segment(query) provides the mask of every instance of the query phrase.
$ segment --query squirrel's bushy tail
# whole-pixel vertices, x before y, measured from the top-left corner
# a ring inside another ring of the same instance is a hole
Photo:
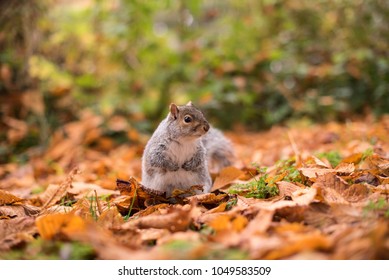
[[[235,157],[234,150],[231,141],[225,137],[221,131],[215,128],[211,127],[207,134],[201,139],[206,149],[208,164],[209,171],[212,173],[217,173],[225,167],[230,166],[234,163]]]

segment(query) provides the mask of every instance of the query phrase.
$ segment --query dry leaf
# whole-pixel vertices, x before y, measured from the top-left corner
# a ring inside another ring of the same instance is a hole
[[[124,220],[122,216],[119,212],[116,207],[112,207],[101,213],[97,221],[98,224],[104,228],[108,229],[119,228],[124,222]]]
[[[272,260],[285,258],[297,253],[305,251],[318,250],[329,250],[332,244],[328,238],[320,234],[316,233],[317,234],[311,233],[295,238],[294,240],[290,240],[286,241],[284,246],[271,252],[264,256],[264,259]]]
[[[319,177],[312,187],[318,190],[319,196],[321,196],[325,202],[330,203],[334,203],[343,204],[359,202],[367,199],[370,193],[369,189],[365,185],[359,184],[355,184],[350,186],[342,179],[338,176],[333,174],[327,174]]]
[[[227,206],[227,202],[224,202],[220,204],[216,207],[211,209],[212,210],[207,211],[207,214],[209,214],[223,212],[225,211]]]
[[[272,210],[260,210],[254,218],[250,221],[248,225],[242,233],[242,240],[247,239],[253,236],[254,235],[261,234],[266,232],[270,226],[274,215],[274,211]]]
[[[231,166],[230,166],[221,170],[219,175],[217,176],[215,180],[212,188],[211,191],[214,191],[226,186],[232,183],[237,179],[244,174],[241,170],[235,167]]]
[[[17,217],[19,218],[4,220],[0,220],[0,240],[1,240],[12,234],[18,233],[21,232],[34,232],[35,226],[35,222],[34,218],[30,217]]]
[[[69,237],[73,234],[85,231],[86,227],[85,222],[82,218],[73,214],[69,213],[70,214],[51,214],[37,218],[36,223],[37,228],[39,233],[42,238],[47,240],[55,238],[57,236],[61,236],[63,235]]]
[[[42,208],[47,208],[55,204],[59,201],[64,197],[66,193],[71,187],[72,182],[74,177],[80,171],[76,168],[74,168],[68,175],[65,181],[63,182],[58,186],[54,185],[49,186],[48,190],[45,190],[48,192],[43,193],[41,197],[43,205]]]
[[[10,218],[12,219],[18,217],[34,216],[40,212],[40,208],[34,206],[26,205],[7,205],[3,206],[0,206],[0,215],[4,218]]]
[[[363,153],[356,153],[351,155],[347,157],[345,157],[342,161],[342,163],[351,163],[356,164],[360,162],[363,156]]]
[[[15,204],[15,203],[24,201],[24,199],[22,199],[6,191],[0,189],[0,206],[3,205],[10,205]]]
[[[335,169],[336,172],[339,173],[344,173],[349,174],[353,172],[354,172],[355,168],[354,163],[347,163],[341,162]]]
[[[82,182],[72,182],[71,189],[68,190],[69,193],[74,195],[76,199],[79,199],[95,191],[97,194],[97,196],[106,196],[118,194],[117,191],[106,189],[101,187],[101,186],[94,184]]]
[[[157,214],[153,214],[136,219],[130,220],[121,226],[124,229],[129,229],[140,228],[138,229],[152,228],[167,229],[173,232],[180,231],[187,229],[189,225],[192,220],[191,213],[192,208],[188,204],[184,207],[174,207],[170,208],[168,213],[163,215]]]
[[[279,190],[279,195],[282,197],[288,196],[291,197],[293,192],[294,192],[298,190],[302,188],[292,183],[285,181],[280,181],[276,183],[278,184],[277,185]]]
[[[161,229],[150,228],[146,229],[142,229],[138,230],[139,233],[142,241],[150,241],[159,240],[164,237],[167,236],[171,236],[171,232],[170,231],[166,229]]]
[[[220,194],[216,195],[215,193],[208,193],[204,194],[201,194],[185,198],[184,201],[190,202],[194,202],[202,204],[214,204],[216,205],[227,200],[228,199],[228,195],[226,194]]]

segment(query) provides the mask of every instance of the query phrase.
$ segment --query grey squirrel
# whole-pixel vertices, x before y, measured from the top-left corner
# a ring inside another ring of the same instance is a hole
[[[231,165],[234,157],[233,149],[229,140],[225,138],[221,131],[211,127],[201,111],[190,102],[182,107],[171,103],[169,114],[159,125],[146,145],[142,159],[142,184],[146,189],[159,194],[166,193],[167,197],[171,195],[174,189],[186,190],[195,185],[199,185],[203,186],[203,193],[207,193],[211,190],[212,182],[209,170],[209,165],[211,165],[213,171],[217,171],[224,167]]]

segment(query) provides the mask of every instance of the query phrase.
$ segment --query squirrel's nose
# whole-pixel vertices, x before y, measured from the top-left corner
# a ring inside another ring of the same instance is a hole
[[[208,123],[205,123],[203,127],[204,131],[207,132],[209,130],[210,126]]]

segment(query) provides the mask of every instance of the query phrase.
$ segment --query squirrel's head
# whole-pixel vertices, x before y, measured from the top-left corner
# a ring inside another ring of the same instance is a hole
[[[202,136],[207,133],[210,127],[202,112],[193,105],[191,101],[185,105],[179,106],[173,103],[170,106],[170,111],[168,117],[169,122],[176,125],[174,127],[177,131],[176,135],[186,138],[198,138]]]

